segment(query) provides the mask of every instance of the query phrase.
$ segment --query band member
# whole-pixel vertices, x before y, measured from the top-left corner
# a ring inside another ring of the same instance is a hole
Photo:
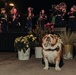
[[[68,31],[72,31],[71,32],[76,30],[76,6],[74,5],[73,5],[70,10],[70,12],[68,12],[68,17],[69,15],[68,20]]]
[[[56,11],[54,9],[55,5],[52,5],[52,6],[51,10],[49,10],[51,14],[50,13],[49,19],[49,23],[46,24],[49,25],[50,25],[50,33],[54,32],[55,19],[56,15]]]
[[[66,11],[67,6],[66,5],[64,2],[59,3],[58,5],[56,5],[55,9],[56,13],[55,20],[55,26],[60,27],[65,26],[65,19],[64,18]]]
[[[32,28],[33,27],[32,23],[33,25],[33,21],[32,21],[34,17],[33,10],[33,8],[32,7],[28,7],[27,11],[25,15],[26,19],[26,24],[25,28],[27,32],[31,29],[29,28]]]
[[[8,27],[7,24],[7,14],[5,8],[3,8],[1,9],[0,20],[1,28],[2,32],[7,32]]]
[[[41,29],[44,30],[44,24],[46,24],[47,16],[45,13],[45,10],[43,8],[40,12],[38,19],[38,24]]]
[[[50,24],[51,22],[55,24],[55,22],[56,10],[55,9],[56,5],[51,5],[51,9],[49,10],[50,12],[49,20]]]
[[[21,28],[20,15],[15,7],[13,7],[10,12],[10,16],[8,17],[9,25],[9,31],[11,31],[15,32],[20,30]]]

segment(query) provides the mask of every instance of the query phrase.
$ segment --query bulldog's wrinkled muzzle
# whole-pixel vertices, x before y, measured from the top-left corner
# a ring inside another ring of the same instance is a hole
[[[46,41],[51,41],[50,37],[47,37]]]

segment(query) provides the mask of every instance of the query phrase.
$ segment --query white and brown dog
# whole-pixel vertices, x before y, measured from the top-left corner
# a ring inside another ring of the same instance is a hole
[[[44,51],[42,51],[45,65],[44,69],[47,70],[49,69],[49,63],[54,63],[55,65],[55,70],[60,71],[62,69],[59,67],[60,59],[61,59],[62,47],[60,39],[56,36],[58,35],[53,34],[55,35],[51,34],[49,34],[45,35],[42,39],[42,50]]]

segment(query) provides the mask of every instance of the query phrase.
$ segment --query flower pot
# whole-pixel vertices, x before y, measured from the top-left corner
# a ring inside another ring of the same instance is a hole
[[[30,56],[30,48],[28,48],[24,54],[23,49],[20,51],[19,49],[18,52],[18,59],[21,60],[29,60]]]
[[[63,58],[66,59],[72,59],[73,57],[73,45],[64,45],[63,52]]]
[[[35,58],[42,58],[42,47],[35,47]]]

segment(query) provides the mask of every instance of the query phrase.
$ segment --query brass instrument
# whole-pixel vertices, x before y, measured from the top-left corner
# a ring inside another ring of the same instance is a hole
[[[67,5],[63,2],[59,3],[57,6],[56,4],[55,10],[57,10],[61,12],[66,13],[66,11]]]
[[[72,7],[74,10],[75,13],[76,11],[76,5],[72,5],[74,6]]]
[[[30,12],[27,17],[27,20],[30,20],[32,18],[32,14]]]
[[[38,20],[41,21],[43,18],[41,12],[40,13]]]
[[[76,6],[74,5],[73,5],[70,10],[67,14],[69,15],[75,13],[76,11]]]
[[[14,14],[13,17],[13,22],[16,18],[16,14]]]

